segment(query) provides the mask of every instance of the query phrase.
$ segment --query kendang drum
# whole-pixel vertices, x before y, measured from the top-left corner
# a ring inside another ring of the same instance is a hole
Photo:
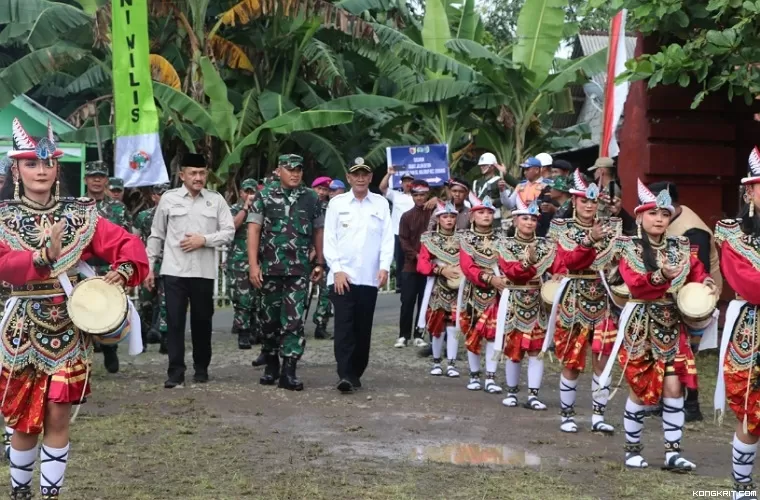
[[[626,304],[631,297],[628,287],[625,283],[621,283],[623,284],[615,285],[610,287],[610,291],[612,292],[611,299],[616,306],[620,308],[624,308]]]
[[[712,315],[717,303],[717,297],[712,294],[709,287],[700,283],[688,283],[682,287],[678,293],[676,301],[678,308],[682,315],[683,321],[688,327],[697,330],[701,330],[707,327],[712,321]]]
[[[543,301],[548,308],[551,308],[553,305],[555,297],[560,286],[560,282],[554,281],[545,281],[541,287],[541,297]]]
[[[459,278],[451,279],[446,279],[445,283],[447,288],[451,289],[452,290],[458,290],[459,287],[462,279],[462,277],[461,279],[462,273],[461,269],[459,265],[458,265],[454,267],[455,269],[458,273],[459,274]]]
[[[102,277],[91,277],[80,282],[75,286],[68,300],[67,305],[69,316],[73,324],[83,332],[93,336],[98,343],[105,345],[117,344],[126,338],[130,332],[129,309],[127,297],[123,288],[117,285],[107,283]]]

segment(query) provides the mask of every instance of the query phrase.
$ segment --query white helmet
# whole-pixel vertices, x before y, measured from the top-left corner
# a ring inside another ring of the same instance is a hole
[[[546,153],[541,153],[535,156],[535,158],[539,160],[541,162],[541,166],[544,167],[551,166],[553,163],[553,157]]]
[[[494,165],[498,164],[497,160],[494,154],[490,153],[484,153],[480,158],[478,164],[480,166],[487,166]]]

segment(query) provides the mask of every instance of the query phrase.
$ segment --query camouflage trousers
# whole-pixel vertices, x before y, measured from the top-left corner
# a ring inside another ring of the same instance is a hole
[[[227,269],[227,276],[229,291],[229,296],[233,306],[234,312],[232,331],[233,334],[238,334],[246,332],[254,339],[258,338],[260,334],[258,327],[258,322],[256,314],[258,309],[258,295],[255,289],[250,282],[248,271],[235,270]]]
[[[153,290],[149,290],[144,286],[140,286],[138,293],[138,311],[141,319],[143,336],[146,337],[150,329],[157,330],[163,339],[167,332],[167,321],[166,304],[164,292],[163,280],[157,276],[155,280],[156,286]]]
[[[279,352],[282,357],[290,357],[298,359],[303,355],[305,343],[303,318],[308,291],[308,276],[264,276],[261,292],[261,307],[259,316],[263,338],[262,351],[266,353],[275,353]]]
[[[332,317],[332,313],[331,302],[330,303],[327,282],[327,273],[325,272],[318,284],[319,290],[317,301],[317,306],[313,315],[313,323],[319,327],[326,327],[330,317]]]

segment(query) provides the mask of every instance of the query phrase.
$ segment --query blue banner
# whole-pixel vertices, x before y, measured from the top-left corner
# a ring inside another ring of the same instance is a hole
[[[394,168],[394,173],[390,180],[390,187],[394,189],[401,187],[401,177],[407,172],[412,174],[417,179],[425,180],[432,186],[441,186],[449,179],[448,148],[447,144],[436,144],[436,145],[402,146],[386,148],[388,166]]]

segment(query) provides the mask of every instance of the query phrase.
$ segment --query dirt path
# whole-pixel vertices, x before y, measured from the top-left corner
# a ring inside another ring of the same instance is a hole
[[[117,376],[106,376],[99,365],[94,378],[94,395],[76,420],[66,498],[141,499],[191,498],[196,499],[266,498],[271,499],[413,499],[641,498],[664,499],[692,498],[693,489],[723,490],[729,487],[732,415],[721,428],[711,422],[689,427],[683,442],[686,455],[698,464],[700,473],[683,477],[656,469],[663,457],[661,420],[646,420],[643,451],[653,468],[643,473],[622,469],[622,408],[626,394],[621,391],[612,402],[608,420],[621,428],[613,438],[590,434],[590,379],[586,376],[578,387],[579,435],[564,435],[558,429],[557,365],[548,365],[542,397],[549,407],[547,412],[503,408],[500,396],[465,390],[466,380],[429,377],[429,362],[416,357],[413,348],[393,349],[394,327],[381,325],[375,329],[371,364],[361,391],[345,397],[333,389],[336,381],[331,342],[310,340],[299,373],[307,390],[296,393],[258,385],[259,371],[249,366],[254,351],[237,351],[233,337],[223,332],[215,335],[211,383],[164,391],[165,358],[152,351],[127,364]],[[700,359],[703,373],[714,372],[715,357]],[[712,389],[705,386],[703,408],[708,409]]]

